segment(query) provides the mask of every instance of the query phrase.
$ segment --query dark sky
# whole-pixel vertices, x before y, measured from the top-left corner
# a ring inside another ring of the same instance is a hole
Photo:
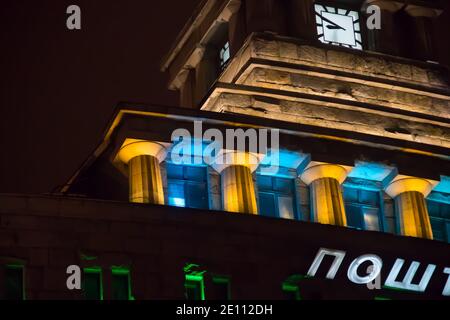
[[[160,61],[170,47],[176,36],[200,0],[8,0],[2,0],[0,15],[0,111],[0,193],[49,193],[55,186],[65,183],[99,143],[102,134],[115,106],[121,101],[177,105],[177,95],[166,89],[167,77],[159,71]],[[78,4],[82,10],[82,31],[69,31],[66,27],[66,7],[72,4]],[[449,44],[447,22],[443,42]],[[449,11],[440,20],[450,22]]]
[[[0,12],[0,35],[1,47],[0,74],[1,78],[0,95],[1,118],[0,123],[0,193],[44,193],[65,182],[89,155],[100,141],[103,131],[117,103],[123,101],[177,105],[177,95],[166,89],[167,77],[159,71],[160,61],[200,0],[121,0],[69,0],[2,0]],[[72,4],[80,5],[82,12],[82,31],[69,31],[66,27],[66,8]]]

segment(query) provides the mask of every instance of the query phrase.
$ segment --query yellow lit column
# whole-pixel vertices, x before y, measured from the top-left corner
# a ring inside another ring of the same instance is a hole
[[[316,164],[307,168],[301,176],[301,178],[306,184],[310,186],[311,200],[311,207],[315,223],[316,222],[326,224],[341,226],[346,226],[347,222],[341,186],[347,175],[347,170],[342,166],[330,164]]]
[[[141,203],[164,204],[164,195],[160,164],[166,158],[166,149],[162,144],[154,142],[135,140],[127,140],[119,151],[119,158],[124,164],[128,165],[129,177],[129,201],[135,203]]]
[[[395,199],[395,203],[397,215],[399,221],[400,231],[402,235],[429,239],[433,239],[433,236],[429,216],[425,199],[431,191],[433,186],[428,180],[410,177],[399,177],[392,182],[387,188],[386,191],[388,195]]]
[[[258,214],[256,196],[252,174],[256,169],[259,163],[259,157],[253,154],[244,152],[236,152],[232,151],[221,154],[215,161],[213,167],[221,174],[221,178],[223,205],[224,210],[230,212],[239,213]]]

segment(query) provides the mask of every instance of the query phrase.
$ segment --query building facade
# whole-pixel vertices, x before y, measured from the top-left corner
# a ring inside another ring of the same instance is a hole
[[[180,92],[180,108],[119,103],[99,146],[56,196],[1,195],[0,255],[4,298],[51,299],[292,299],[444,299],[450,297],[450,129],[450,93],[448,69],[436,62],[435,19],[443,12],[436,1],[403,1],[223,0],[203,1],[186,25],[162,64],[162,71],[169,73],[169,88]],[[82,272],[82,290],[68,288],[68,266],[78,266]],[[368,28],[379,17],[380,28]]]

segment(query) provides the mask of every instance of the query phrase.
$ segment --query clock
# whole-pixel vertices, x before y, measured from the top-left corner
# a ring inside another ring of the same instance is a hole
[[[359,13],[356,11],[334,7],[327,6],[320,4],[315,4],[315,9],[317,32],[317,37],[321,42],[355,49],[362,50],[362,43]]]

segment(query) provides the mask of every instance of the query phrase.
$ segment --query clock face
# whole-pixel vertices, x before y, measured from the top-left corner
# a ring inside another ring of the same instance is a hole
[[[362,40],[361,35],[359,15],[357,11],[355,11],[326,6],[319,4],[315,4],[315,8],[317,31],[319,40],[324,43],[331,44],[362,50]]]

